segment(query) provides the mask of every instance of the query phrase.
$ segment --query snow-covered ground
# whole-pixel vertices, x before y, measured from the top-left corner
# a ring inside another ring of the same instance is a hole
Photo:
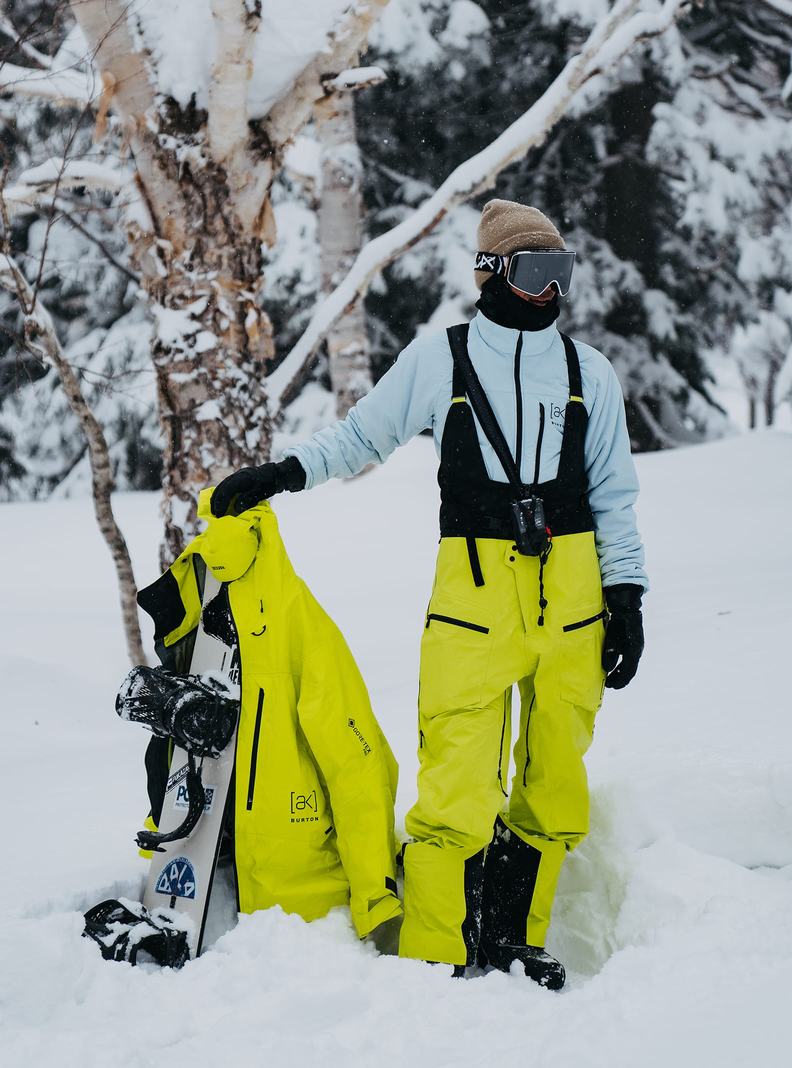
[[[3,717],[4,858],[0,891],[0,1060],[5,1068],[58,1066],[344,1066],[525,1064],[535,1068],[782,1066],[789,1063],[788,1020],[792,974],[792,435],[767,432],[638,459],[643,490],[639,514],[654,588],[646,603],[647,650],[637,679],[625,692],[607,694],[589,761],[593,793],[593,832],[564,868],[549,947],[568,965],[569,984],[561,994],[548,993],[519,976],[496,974],[456,982],[429,966],[378,954],[372,945],[358,942],[343,910],[309,926],[276,910],[247,917],[180,973],[105,963],[94,944],[80,938],[83,910],[106,896],[138,893],[143,871],[131,839],[147,809],[141,760],[146,733],[115,718],[114,691],[127,670],[109,556],[96,530],[88,500],[0,505],[1,560],[0,671]],[[430,588],[436,539],[435,458],[430,440],[419,439],[395,455],[384,469],[275,502],[294,565],[343,629],[369,684],[374,706],[402,767],[398,820],[414,798],[416,675],[422,616]],[[154,494],[118,497],[141,585],[155,577],[159,519]]]

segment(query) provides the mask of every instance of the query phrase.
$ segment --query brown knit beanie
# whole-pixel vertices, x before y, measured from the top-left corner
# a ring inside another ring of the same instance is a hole
[[[554,225],[543,213],[536,208],[505,200],[493,199],[484,206],[478,229],[478,251],[505,254],[520,250],[545,248],[565,250],[566,246],[563,239]],[[480,289],[492,272],[476,270],[474,274],[476,285]]]

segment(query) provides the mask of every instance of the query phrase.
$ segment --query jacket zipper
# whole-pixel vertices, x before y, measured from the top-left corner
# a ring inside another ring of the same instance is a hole
[[[257,710],[252,744],[248,791],[246,808],[249,812],[252,808],[254,795],[259,741],[264,699],[264,690],[260,688],[259,692]]]
[[[516,430],[515,453],[515,466],[520,478],[523,431],[523,411],[520,366],[522,345],[522,332],[519,332],[515,350],[514,361],[515,394],[516,402]]]
[[[541,401],[539,404],[540,413],[539,418],[539,424],[536,449],[533,488],[539,484],[539,479],[541,455],[541,450],[545,425],[545,409],[544,405]]]
[[[456,618],[438,614],[431,613],[427,615],[426,628],[428,629],[429,625],[432,620],[449,624],[482,633],[489,634],[489,628]]]
[[[607,614],[607,610],[605,609],[596,615],[574,623],[567,625],[562,628],[564,632],[574,631],[575,630],[586,627],[606,618]]]

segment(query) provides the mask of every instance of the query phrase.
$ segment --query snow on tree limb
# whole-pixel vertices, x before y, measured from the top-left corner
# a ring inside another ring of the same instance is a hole
[[[381,8],[387,6],[388,0],[367,0],[351,4],[345,15],[329,36],[326,48],[309,63],[284,96],[270,109],[266,120],[267,132],[272,142],[279,145],[285,144],[303,127],[310,117],[314,104],[324,93],[322,79],[348,69],[365,46],[371,27]]]
[[[387,79],[385,71],[379,66],[348,68],[335,76],[322,79],[322,83],[326,92],[337,92],[367,88],[380,84]]]
[[[28,68],[4,62],[0,68],[0,92],[44,98],[54,103],[82,106],[89,105],[101,95],[101,87],[93,83],[90,77],[79,71],[71,69],[60,70]]]
[[[136,604],[136,587],[129,551],[112,509],[113,476],[107,442],[101,426],[84,397],[76,374],[63,352],[53,321],[14,259],[8,253],[0,253],[0,285],[17,296],[24,318],[24,335],[26,347],[45,363],[54,368],[59,377],[69,404],[86,438],[91,469],[94,509],[99,527],[113,558],[117,575],[128,655],[133,665],[145,663]]]
[[[663,33],[672,25],[687,0],[665,0],[659,10],[635,12],[640,0],[617,0],[610,12],[595,25],[580,53],[572,59],[540,98],[518,119],[483,150],[458,166],[432,195],[428,198],[404,221],[364,246],[344,280],[327,298],[320,302],[301,338],[267,381],[274,412],[290,403],[302,367],[325,337],[332,324],[364,294],[377,273],[429,233],[452,208],[493,185],[500,172],[530,149],[542,143],[567,110],[578,91],[587,81],[606,66],[613,66],[640,40]]]
[[[216,56],[209,88],[208,127],[210,152],[216,162],[223,163],[236,154],[244,154],[248,136],[248,113],[247,102],[248,86],[252,73],[252,56],[255,37],[261,17],[260,2],[248,7],[244,0],[211,0],[211,5],[216,45]]]
[[[782,14],[788,17],[792,17],[792,0],[761,0],[765,5],[770,7]]]

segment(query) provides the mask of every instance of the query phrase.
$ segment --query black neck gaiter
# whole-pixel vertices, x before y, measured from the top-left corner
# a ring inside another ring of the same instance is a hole
[[[488,319],[503,327],[525,331],[536,331],[546,328],[556,320],[560,313],[558,294],[544,306],[536,305],[522,298],[513,292],[503,277],[494,274],[482,286],[481,295],[476,306]]]

